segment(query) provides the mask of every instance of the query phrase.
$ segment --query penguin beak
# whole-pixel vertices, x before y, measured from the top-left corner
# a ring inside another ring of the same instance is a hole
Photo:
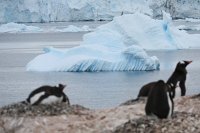
[[[184,61],[187,65],[193,62],[191,61]]]

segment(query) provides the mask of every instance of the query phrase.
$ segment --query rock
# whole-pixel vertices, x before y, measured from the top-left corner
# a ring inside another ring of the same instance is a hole
[[[128,105],[132,105],[142,103],[144,104],[146,102],[147,98],[143,97],[139,97],[141,98],[136,99],[138,98],[134,99],[127,100],[126,102],[125,102],[119,105],[121,106]]]
[[[130,105],[121,105],[121,106],[109,109],[94,110],[88,109],[82,106],[78,105],[74,105],[68,106],[63,104],[32,106],[17,104],[6,106],[0,109],[0,132],[4,133],[9,132],[21,133],[22,132],[36,133],[39,132],[67,132],[74,133],[72,132],[91,133],[130,133],[134,132],[143,133],[143,132],[148,133],[185,133],[192,132],[196,133],[200,132],[200,111],[200,101],[198,96],[186,96],[174,99],[175,105],[175,111],[171,119],[159,119],[146,116],[144,110],[145,105],[145,101],[141,101]]]
[[[0,109],[0,112],[1,116],[17,117],[32,116],[52,116],[56,115],[69,114],[78,112],[80,110],[86,110],[88,109],[84,107],[79,105],[75,105],[69,106],[68,104],[64,103],[45,104],[43,104],[35,106],[30,105],[21,103],[16,103],[14,104],[10,104],[12,105],[5,106]]]

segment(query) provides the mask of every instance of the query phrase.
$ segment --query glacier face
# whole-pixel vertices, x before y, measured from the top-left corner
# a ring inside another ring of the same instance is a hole
[[[123,12],[124,14],[131,13],[135,13],[136,11],[156,17],[162,17],[162,10],[169,12],[173,18],[188,18],[186,17],[195,18],[200,18],[200,0],[14,0],[0,0],[0,23],[17,22],[49,22],[68,21],[91,20],[112,20],[114,16],[120,16]]]
[[[162,17],[162,10],[164,10],[170,13],[173,19],[177,19],[182,18],[182,19],[187,18],[196,18],[200,19],[200,1],[198,0],[149,0],[149,5],[152,10],[153,10],[153,14],[154,18],[161,17]]]
[[[148,6],[147,0],[139,0],[141,1],[135,0],[14,0],[16,1],[10,0],[1,0],[0,3],[0,22],[2,23],[13,22],[49,22],[62,21],[95,20],[112,20],[113,17],[121,15],[122,12],[127,13],[132,13],[138,10],[143,13],[147,14],[151,14],[151,10]]]

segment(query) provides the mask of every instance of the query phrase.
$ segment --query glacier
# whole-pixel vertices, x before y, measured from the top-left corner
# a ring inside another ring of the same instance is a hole
[[[133,13],[137,11],[139,11],[146,14],[151,14],[152,12],[147,3],[146,0],[139,0],[141,1],[135,0],[14,0],[16,1],[10,0],[1,0],[0,3],[0,23],[17,22],[54,22],[69,21],[92,20],[112,20],[114,16],[118,16],[122,14],[122,12],[125,13]]]
[[[16,1],[10,0],[0,0],[0,23],[17,22],[52,22],[69,21],[92,20],[112,20],[116,16],[120,16],[122,13],[127,14],[134,13],[138,11],[143,14],[147,14],[156,18],[162,18],[162,10],[169,12],[174,19],[181,18],[200,18],[200,0],[186,0],[188,1],[182,0],[14,0]]]
[[[74,72],[85,71],[123,71],[146,70],[159,70],[159,61],[157,57],[153,56],[152,57],[148,56],[144,49],[150,50],[171,49],[182,49],[186,48],[197,47],[200,42],[199,35],[190,35],[183,31],[178,30],[171,22],[171,17],[167,13],[163,12],[164,15],[163,20],[153,20],[150,16],[139,13],[128,15],[124,15],[114,18],[114,20],[104,25],[100,26],[93,32],[88,33],[83,36],[83,42],[78,46],[73,48],[67,49],[57,49],[52,47],[44,48],[44,54],[39,55],[32,60],[27,64],[27,71],[70,71]]]

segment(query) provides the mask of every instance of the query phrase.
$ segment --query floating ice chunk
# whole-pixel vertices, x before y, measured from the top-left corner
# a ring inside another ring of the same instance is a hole
[[[180,30],[189,30],[196,31],[200,31],[200,24],[194,25],[195,24],[191,25],[186,25],[188,26],[184,25],[180,25],[176,27]]]
[[[88,31],[92,31],[94,30],[88,27],[90,26],[85,25],[81,27],[78,27],[73,25],[69,25],[67,28],[61,29],[57,29],[53,31],[62,32],[79,32]]]
[[[115,17],[113,21],[99,27],[93,32],[89,33],[83,36],[83,41],[80,46],[68,49],[63,50],[52,48],[46,48],[46,53],[38,56],[27,64],[27,70],[32,71],[122,71],[145,70],[155,70],[159,69],[159,62],[156,56],[152,57],[148,56],[144,49],[152,49],[156,50],[161,49],[174,49],[187,48],[191,46],[193,47],[198,45],[200,40],[199,40],[198,36],[189,36],[186,32],[178,30],[177,28],[170,23],[167,19],[163,20],[155,20],[148,16],[138,13],[130,15],[124,15],[119,17]]]
[[[186,21],[191,22],[200,22],[200,19],[189,18],[185,18]]]
[[[89,45],[84,45],[86,46],[81,46],[61,51],[57,49],[51,48],[49,49],[47,53],[38,56],[27,65],[27,70],[32,71],[123,71],[144,70],[154,70],[159,69],[159,62],[157,58],[155,57],[149,57],[143,50],[139,48],[140,49],[132,48],[138,53],[125,51],[119,52],[117,52],[109,51],[106,47],[102,46],[100,50],[99,48],[101,47],[97,47]]]
[[[7,32],[11,33],[24,32],[40,32],[43,30],[41,28],[33,26],[28,26],[24,24],[19,24],[11,22],[11,23],[4,24],[0,25],[0,33],[4,33]]]

